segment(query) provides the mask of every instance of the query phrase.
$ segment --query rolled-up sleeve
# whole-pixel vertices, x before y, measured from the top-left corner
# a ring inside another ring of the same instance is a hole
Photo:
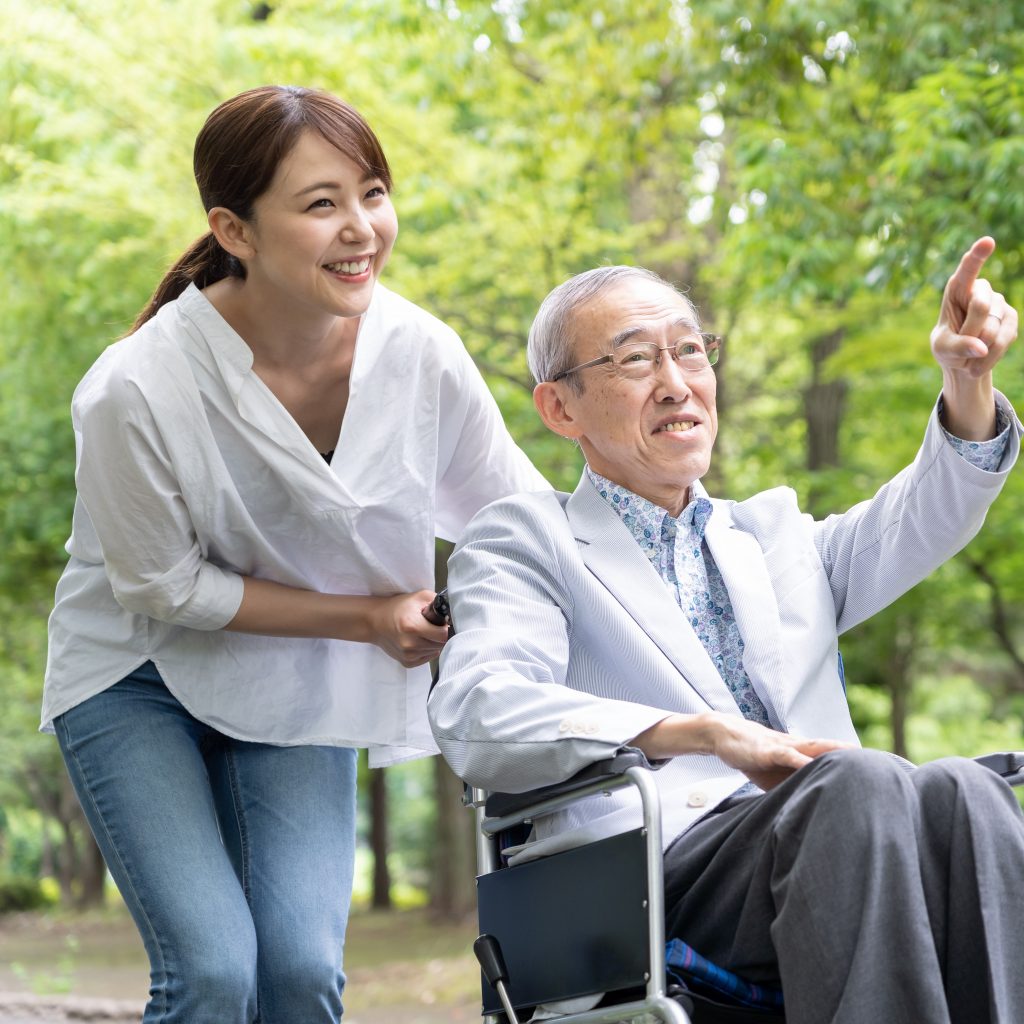
[[[76,395],[73,411],[77,450],[76,482],[80,498],[93,525],[102,551],[105,570],[116,600],[128,611],[199,631],[223,628],[235,615],[242,600],[243,578],[210,562],[196,531],[159,429],[140,391],[129,381],[108,378]]]

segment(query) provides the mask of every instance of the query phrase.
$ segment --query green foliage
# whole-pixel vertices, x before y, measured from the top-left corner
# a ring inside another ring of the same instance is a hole
[[[995,751],[1018,749],[1024,729],[1024,718],[1019,713],[993,718],[994,702],[992,695],[972,677],[966,674],[939,676],[924,674],[915,681],[912,703],[915,709],[908,721],[908,756],[917,764],[948,756],[974,757]],[[858,731],[865,745],[885,749],[891,748],[891,697],[881,689],[862,684],[851,684],[848,693]]]
[[[39,882],[31,878],[22,876],[0,876],[0,914],[41,909],[49,902]]]
[[[206,225],[191,181],[190,146],[205,115],[221,99],[268,80],[323,86],[353,102],[378,130],[395,171],[401,232],[386,282],[455,326],[485,373],[515,436],[557,487],[572,488],[582,465],[577,448],[543,430],[532,408],[523,344],[537,302],[565,276],[604,262],[636,262],[688,286],[708,326],[729,336],[720,375],[721,431],[710,488],[737,498],[785,481],[818,513],[839,511],[864,498],[912,456],[941,383],[927,345],[942,283],[972,238],[991,232],[1000,246],[985,272],[1018,306],[1022,305],[1024,10],[1018,3],[966,8],[949,0],[862,0],[666,3],[661,0],[538,0],[493,4],[485,0],[282,0],[260,21],[247,4],[190,0],[9,0],[5,14],[19,30],[0,39],[0,85],[8,99],[0,125],[0,513],[0,808],[34,804],[28,781],[52,786],[61,770],[53,741],[34,732],[45,653],[45,620],[70,524],[75,449],[67,411],[74,385],[101,350],[126,329],[167,265]],[[1019,699],[1024,692],[1024,487],[1017,472],[969,549],[887,612],[843,638],[854,708],[867,742],[890,744],[895,657],[911,680],[907,741],[920,758],[982,742],[1021,747]],[[412,768],[394,775],[397,841],[406,877],[421,880],[429,837],[426,782]],[[843,394],[832,459],[813,465],[809,449],[829,427],[812,415],[812,395],[833,385]],[[1000,366],[996,381],[1015,398],[1024,357],[1016,350]],[[964,701],[958,732],[941,695]]]

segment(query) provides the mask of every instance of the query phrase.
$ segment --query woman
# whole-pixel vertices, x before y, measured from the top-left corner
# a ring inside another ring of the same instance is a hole
[[[373,764],[384,764],[434,751],[425,717],[426,662],[439,652],[447,633],[421,614],[432,597],[434,532],[452,539],[480,506],[512,491],[547,487],[504,430],[497,407],[454,332],[377,283],[397,234],[389,168],[376,138],[357,112],[327,93],[267,86],[241,94],[213,111],[197,138],[193,166],[211,230],[168,273],[128,337],[109,347],[84,378],[73,397],[78,491],[67,563],[52,616],[42,722],[55,730],[72,779],[106,861],[142,933],[152,966],[146,1022],[334,1022],[341,1018],[342,948],[352,880],[356,746],[370,746]]]

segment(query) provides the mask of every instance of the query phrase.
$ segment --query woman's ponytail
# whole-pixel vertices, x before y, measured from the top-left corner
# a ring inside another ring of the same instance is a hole
[[[245,276],[240,262],[223,249],[212,232],[207,232],[189,248],[166,274],[149,301],[135,320],[130,333],[137,330],[155,315],[162,306],[178,297],[193,282],[200,290],[228,276]]]

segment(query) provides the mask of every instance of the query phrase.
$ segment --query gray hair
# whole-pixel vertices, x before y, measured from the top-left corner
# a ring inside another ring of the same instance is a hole
[[[694,327],[700,328],[698,313],[692,302],[678,288],[655,273],[644,268],[621,265],[614,265],[588,270],[572,277],[551,291],[543,301],[534,319],[529,334],[527,350],[528,365],[537,383],[550,381],[558,374],[572,367],[575,357],[573,330],[574,315],[580,308],[617,282],[630,279],[638,279],[656,282],[672,290],[682,298],[694,318]],[[567,378],[569,385],[579,393],[583,391],[582,382],[574,375]]]

